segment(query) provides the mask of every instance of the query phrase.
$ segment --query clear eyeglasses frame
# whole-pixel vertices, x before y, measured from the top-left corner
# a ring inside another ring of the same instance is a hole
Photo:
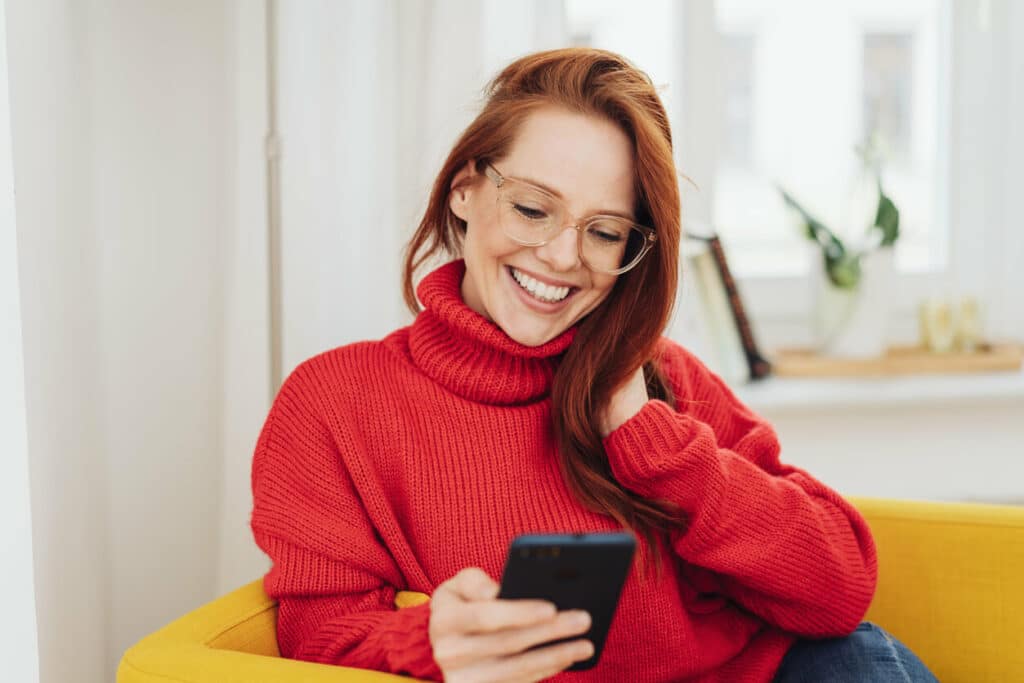
[[[634,268],[658,241],[654,230],[619,216],[599,214],[578,221],[570,215],[564,202],[543,189],[526,181],[503,176],[492,164],[486,164],[485,175],[497,186],[499,223],[505,235],[522,246],[536,247],[548,244],[568,228],[576,229],[578,254],[581,261],[591,270],[608,274],[622,274]]]

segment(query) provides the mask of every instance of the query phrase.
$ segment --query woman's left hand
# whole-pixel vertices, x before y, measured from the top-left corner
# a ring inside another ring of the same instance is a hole
[[[605,438],[626,421],[638,413],[649,400],[642,366],[633,375],[629,380],[613,393],[603,417],[600,422],[601,437]]]

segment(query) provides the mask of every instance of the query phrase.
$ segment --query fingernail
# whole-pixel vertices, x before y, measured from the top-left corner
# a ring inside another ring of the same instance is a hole
[[[580,658],[585,659],[590,658],[594,653],[594,648],[593,644],[589,641],[584,641],[582,645],[579,649]]]
[[[550,603],[546,603],[546,604],[536,607],[535,614],[538,619],[549,619],[555,616],[557,612],[556,606]]]
[[[591,620],[590,614],[585,611],[576,611],[571,614],[570,621],[571,625],[578,628],[589,627]]]

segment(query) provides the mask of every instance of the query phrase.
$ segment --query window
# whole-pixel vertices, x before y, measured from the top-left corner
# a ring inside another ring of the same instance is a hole
[[[772,326],[765,345],[804,343],[810,296],[807,280],[813,252],[782,201],[779,188],[784,186],[831,228],[846,236],[863,234],[875,208],[871,177],[857,151],[871,138],[884,156],[882,175],[885,189],[901,209],[901,237],[896,254],[901,277],[897,305],[904,330],[912,329],[912,311],[921,298],[956,281],[956,270],[979,282],[983,268],[950,260],[974,259],[954,237],[950,226],[968,213],[977,221],[980,207],[992,206],[992,189],[965,176],[960,166],[976,157],[989,163],[977,146],[967,146],[966,128],[997,117],[970,103],[971,91],[982,91],[1005,76],[994,57],[987,52],[996,23],[984,21],[974,0],[960,4],[947,0],[691,0],[679,3],[566,0],[566,25],[573,42],[620,51],[650,73],[660,89],[673,126],[680,168],[697,186],[693,193],[684,183],[684,211],[692,227],[706,217],[722,237],[759,331]],[[993,168],[975,163],[975,172],[993,173]],[[957,93],[951,84],[957,66]],[[954,36],[962,46],[954,56]]]
[[[939,172],[939,104],[944,92],[940,78],[939,37],[940,3],[936,0],[893,1],[835,0],[828,3],[808,3],[801,0],[718,0],[715,4],[715,24],[720,37],[724,103],[723,134],[714,183],[713,217],[741,277],[792,276],[807,273],[810,251],[780,199],[779,187],[785,187],[831,228],[852,241],[862,235],[874,209],[871,177],[857,152],[870,141],[881,158],[884,188],[901,209],[903,233],[896,255],[903,271],[935,271],[945,267],[946,218],[938,203],[945,194]]]
[[[737,32],[723,36],[723,51],[722,58],[724,93],[724,114],[719,145],[720,151],[720,163],[723,167],[740,168],[749,167],[753,161],[753,93],[755,36],[750,33]]]
[[[861,76],[863,85],[861,138],[866,139],[872,135],[877,135],[883,147],[888,149],[893,162],[902,166],[910,165],[912,161],[910,140],[911,132],[913,81],[913,33],[866,33],[863,40],[863,71]]]
[[[647,72],[657,87],[671,119],[673,107],[670,85],[674,78],[674,34],[672,0],[645,0],[626,4],[620,0],[566,0],[565,6],[568,37],[572,45],[597,47],[619,53]]]
[[[784,186],[836,231],[854,240],[864,229],[872,207],[866,205],[864,188],[872,185],[856,150],[872,137],[884,157],[883,182],[901,210],[903,234],[898,249],[898,263],[905,272],[939,271],[946,265],[948,213],[940,202],[947,194],[939,141],[944,134],[941,104],[946,96],[941,56],[941,0],[834,0],[826,4],[795,0],[703,0],[713,6],[712,21],[719,37],[717,55],[692,56],[718,71],[719,130],[714,132],[713,178],[694,178],[712,194],[711,220],[727,245],[736,274],[742,278],[793,277],[806,275],[811,252],[781,200],[779,188]],[[665,0],[625,4],[606,0],[567,0],[567,27],[573,44],[597,46],[622,52],[651,74],[660,89],[677,134],[682,123],[673,115],[683,94],[673,37],[682,35],[678,12]],[[689,92],[691,98],[709,94]]]

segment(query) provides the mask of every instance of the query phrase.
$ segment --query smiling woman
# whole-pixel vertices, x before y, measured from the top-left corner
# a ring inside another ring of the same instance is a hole
[[[584,681],[773,680],[785,658],[785,674],[814,677],[836,662],[817,646],[824,639],[863,680],[894,680],[872,662],[882,656],[919,680],[933,680],[917,659],[880,629],[861,623],[876,586],[876,554],[868,526],[853,506],[802,470],[783,464],[773,428],[744,406],[694,355],[662,337],[676,291],[681,210],[668,118],[649,77],[618,55],[595,49],[564,49],[528,55],[510,64],[492,82],[482,111],[457,140],[436,178],[425,214],[408,246],[404,285],[416,321],[383,339],[335,348],[303,362],[283,384],[260,435],[253,464],[254,538],[274,562],[264,588],[278,602],[277,641],[285,657],[395,672],[433,680]],[[590,615],[540,600],[499,600],[497,578],[513,537],[531,532],[603,532],[627,527],[641,536],[637,566],[627,579],[599,661],[590,670],[560,673],[593,654]],[[432,594],[429,602],[396,611],[393,600],[400,589]],[[436,256],[452,259],[415,283],[418,268]]]

